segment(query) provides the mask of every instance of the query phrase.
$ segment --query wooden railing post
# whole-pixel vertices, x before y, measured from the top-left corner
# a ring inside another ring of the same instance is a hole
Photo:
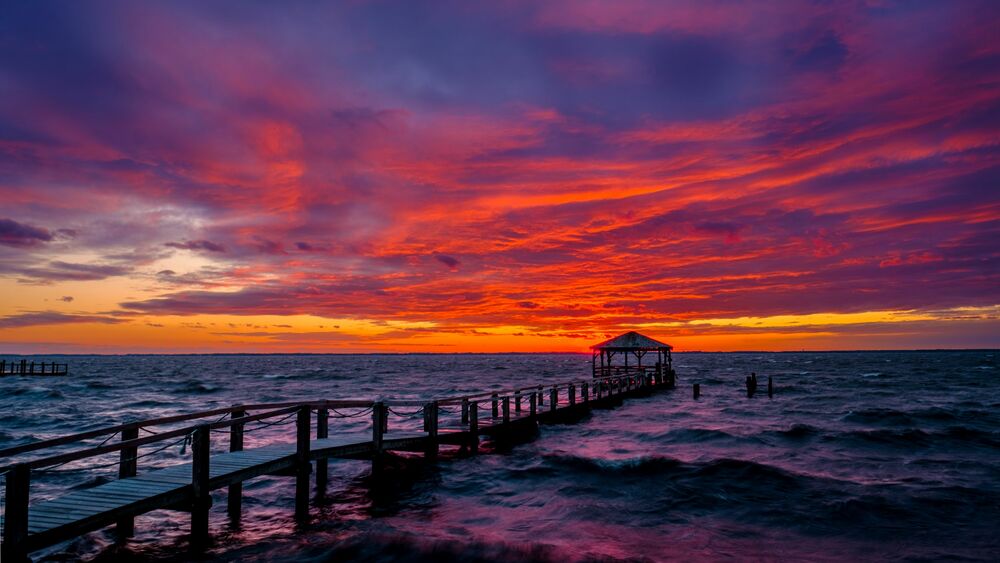
[[[498,394],[493,392],[492,396],[492,417],[495,421],[495,419],[499,418],[499,407]]]
[[[328,481],[328,458],[316,459],[316,485],[318,493],[322,495],[325,491]],[[325,408],[319,408],[317,411],[317,430],[316,435],[317,439],[326,439],[329,435],[329,410]]]
[[[520,391],[516,391],[514,395],[515,399],[515,413],[521,413],[522,409],[522,396]]]
[[[5,506],[2,549],[2,561],[21,563],[29,560],[26,545],[28,533],[29,498],[31,469],[22,463],[11,468],[6,475],[5,492]]]
[[[538,396],[537,398],[539,407],[544,405],[544,389],[542,385],[538,385]]]
[[[574,407],[576,404],[576,389],[575,384],[570,383],[568,386],[568,402],[570,407]]]
[[[504,396],[502,400],[502,411],[503,423],[510,423],[510,396]]]
[[[478,417],[478,402],[471,402],[469,405],[469,422],[470,444],[470,448],[473,453],[478,451],[479,440]]]
[[[385,421],[386,415],[384,408],[384,404],[380,402],[376,402],[373,406],[372,417],[373,415],[373,454],[378,455],[382,453],[382,449],[383,436],[387,422]]]
[[[427,456],[432,457],[436,456],[439,448],[438,443],[439,409],[437,401],[428,402],[424,407],[425,419],[425,429],[428,435],[428,440],[426,452]]]
[[[295,518],[301,521],[307,519],[309,515],[309,502],[311,463],[310,457],[311,443],[311,407],[307,405],[299,407],[297,414],[296,427],[296,463]]]
[[[538,394],[534,391],[530,393],[529,400],[529,413],[531,418],[535,420],[537,413],[537,400]]]
[[[555,386],[553,386],[550,391],[550,411],[554,411],[557,409],[558,401],[558,388]]]
[[[468,424],[469,420],[469,401],[468,397],[462,397],[461,414],[461,424]]]
[[[589,382],[583,382],[581,386],[582,388],[582,397],[584,403],[588,403],[590,398],[589,391]]]
[[[231,521],[238,522],[241,516],[243,483],[241,482],[229,484],[227,495],[227,512]],[[230,426],[229,447],[229,452],[238,452],[244,450],[244,423],[235,423]],[[231,410],[230,419],[238,419],[246,416],[247,412],[241,409]]]
[[[124,479],[136,476],[137,472],[137,447],[128,447],[120,450],[119,473],[119,479]],[[134,536],[134,518],[130,516],[118,518],[116,525],[116,532],[119,538],[126,538]],[[138,438],[139,432],[138,427],[121,430],[121,440],[126,441]]]
[[[212,502],[209,485],[210,473],[210,426],[206,424],[195,429],[192,442],[192,496],[191,519],[191,542],[193,546],[200,547],[207,541],[209,530],[209,512]]]

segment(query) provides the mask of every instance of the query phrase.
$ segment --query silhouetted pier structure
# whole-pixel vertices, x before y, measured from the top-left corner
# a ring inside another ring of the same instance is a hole
[[[428,401],[398,400],[318,400],[237,406],[128,423],[12,447],[0,450],[0,471],[6,478],[2,552],[4,562],[24,561],[31,552],[114,524],[121,539],[133,535],[134,517],[160,508],[190,512],[191,545],[200,546],[208,539],[211,492],[226,487],[229,518],[239,519],[242,508],[242,482],[264,475],[280,475],[295,478],[295,518],[308,519],[311,477],[314,473],[317,494],[322,495],[329,479],[328,458],[370,459],[376,472],[388,451],[422,452],[427,457],[437,456],[440,445],[459,446],[459,453],[477,453],[481,438],[504,441],[535,433],[541,423],[573,422],[594,408],[610,408],[629,397],[643,396],[673,386],[648,372],[634,373],[531,386]],[[118,478],[111,482],[32,503],[31,486],[33,474],[71,463],[78,469],[102,468],[93,457],[117,453]],[[171,447],[185,448],[190,443],[191,461],[141,472],[140,459]],[[287,440],[245,450],[244,436],[260,428],[294,424],[294,432]],[[368,431],[336,431],[331,422],[369,418]],[[102,440],[98,445],[66,452],[64,447],[90,440]]]
[[[56,376],[68,374],[68,364],[52,362],[38,362],[22,359],[18,361],[12,361],[0,360],[0,376],[9,375],[35,375]]]
[[[630,374],[638,374],[642,376],[650,376],[658,383],[666,382],[673,387],[675,375],[672,365],[671,346],[634,331],[630,331],[591,347],[592,353],[592,369],[594,377]],[[649,353],[656,353],[656,362],[651,366],[648,362],[644,367],[642,360]],[[614,362],[616,355],[622,359],[618,364]],[[634,363],[629,364],[629,357],[635,357]]]

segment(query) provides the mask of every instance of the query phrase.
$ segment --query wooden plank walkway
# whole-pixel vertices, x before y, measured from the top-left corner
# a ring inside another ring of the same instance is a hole
[[[483,393],[428,402],[408,401],[324,401],[240,406],[133,423],[0,450],[0,460],[13,463],[0,468],[6,474],[5,509],[3,520],[3,561],[23,561],[33,551],[115,524],[121,538],[132,535],[134,517],[159,508],[191,512],[191,544],[196,547],[207,537],[211,491],[227,487],[229,516],[239,518],[243,482],[264,475],[288,475],[296,478],[296,517],[308,518],[311,473],[315,475],[317,490],[324,490],[328,477],[326,460],[333,458],[372,459],[375,463],[388,451],[414,451],[436,456],[440,444],[458,445],[472,453],[478,451],[480,437],[501,437],[535,429],[540,422],[572,421],[595,407],[614,406],[626,398],[674,387],[672,373],[667,380],[641,374]],[[70,492],[50,500],[30,503],[31,472],[116,451],[120,452],[119,479],[92,488]],[[138,474],[139,447],[154,445],[168,447],[191,442],[192,461]],[[296,429],[294,442],[284,442],[243,450],[243,442],[248,423],[265,427],[283,423],[293,417]],[[335,418],[357,418],[371,412],[371,430],[330,434],[329,423],[332,411]],[[226,418],[205,424],[169,429],[139,439],[139,429],[220,416]],[[423,431],[407,430],[410,424],[389,433],[388,423],[393,413],[397,419],[423,415]],[[107,435],[103,444],[78,451],[51,454],[61,446]],[[228,434],[229,452],[209,453],[212,432]],[[418,411],[399,413],[393,409],[420,406]],[[441,425],[441,411],[447,408],[452,416]],[[36,452],[49,456],[24,460],[24,455]],[[121,442],[106,443],[120,433]],[[343,414],[347,409],[361,410],[357,413]]]

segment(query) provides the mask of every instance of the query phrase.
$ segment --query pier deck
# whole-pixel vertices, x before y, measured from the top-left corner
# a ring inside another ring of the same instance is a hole
[[[617,405],[624,398],[672,388],[672,382],[640,374],[543,385],[428,401],[321,401],[239,406],[126,424],[0,450],[0,472],[6,473],[5,510],[3,517],[3,561],[22,561],[33,551],[115,524],[122,539],[132,535],[134,517],[159,508],[191,512],[191,541],[196,546],[207,537],[211,491],[228,487],[229,516],[239,518],[243,482],[264,475],[283,475],[296,478],[295,516],[308,519],[311,474],[318,490],[324,490],[328,479],[327,459],[338,458],[380,460],[386,452],[407,451],[436,455],[441,444],[456,445],[471,453],[477,452],[481,437],[496,438],[535,430],[538,423],[573,420],[593,407]],[[31,472],[38,471],[119,451],[119,480],[34,503],[30,501]],[[180,443],[185,448],[191,443],[191,461],[138,473],[139,459]],[[244,434],[258,428],[286,423],[295,425],[295,438],[244,450]],[[330,419],[364,417],[371,411],[371,430],[331,433]],[[219,432],[228,435],[228,452],[211,452],[211,437]],[[423,415],[422,429],[405,423],[389,432],[392,415],[398,420]],[[152,432],[149,428],[173,425],[211,417],[218,421]],[[104,437],[104,441],[95,447],[65,452],[65,446]],[[155,451],[139,456],[140,447],[157,447]],[[139,438],[139,429],[153,434]],[[419,407],[409,413],[394,410]],[[120,442],[108,443],[119,434]]]

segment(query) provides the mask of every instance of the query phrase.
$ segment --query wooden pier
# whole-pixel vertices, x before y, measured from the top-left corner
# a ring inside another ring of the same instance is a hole
[[[68,364],[62,364],[54,362],[36,362],[23,359],[19,361],[12,361],[0,360],[0,376],[11,375],[17,375],[59,376],[68,374]]]
[[[517,388],[427,401],[397,400],[323,400],[238,406],[124,424],[0,450],[0,471],[6,479],[2,550],[3,562],[25,561],[31,552],[114,524],[121,539],[132,535],[134,517],[159,508],[190,512],[191,546],[196,547],[207,541],[211,492],[226,487],[229,518],[239,519],[243,482],[262,475],[283,475],[295,478],[295,518],[308,519],[312,474],[318,495],[324,493],[328,480],[328,458],[371,459],[375,471],[388,451],[420,452],[429,457],[437,456],[440,445],[457,446],[468,455],[478,452],[481,438],[500,440],[535,431],[539,423],[572,422],[593,408],[609,408],[629,397],[642,396],[673,387],[673,378],[666,382],[647,374],[631,374]],[[62,465],[118,452],[118,480],[39,502],[31,502],[31,475]],[[140,472],[139,460],[174,445],[186,451],[189,443],[191,462]],[[286,424],[294,427],[294,436],[262,447],[244,450],[244,436],[258,429]],[[369,431],[337,432],[331,421],[369,417]],[[87,440],[104,440],[98,445],[70,451],[61,450]],[[221,433],[227,452],[212,453],[213,439]]]

